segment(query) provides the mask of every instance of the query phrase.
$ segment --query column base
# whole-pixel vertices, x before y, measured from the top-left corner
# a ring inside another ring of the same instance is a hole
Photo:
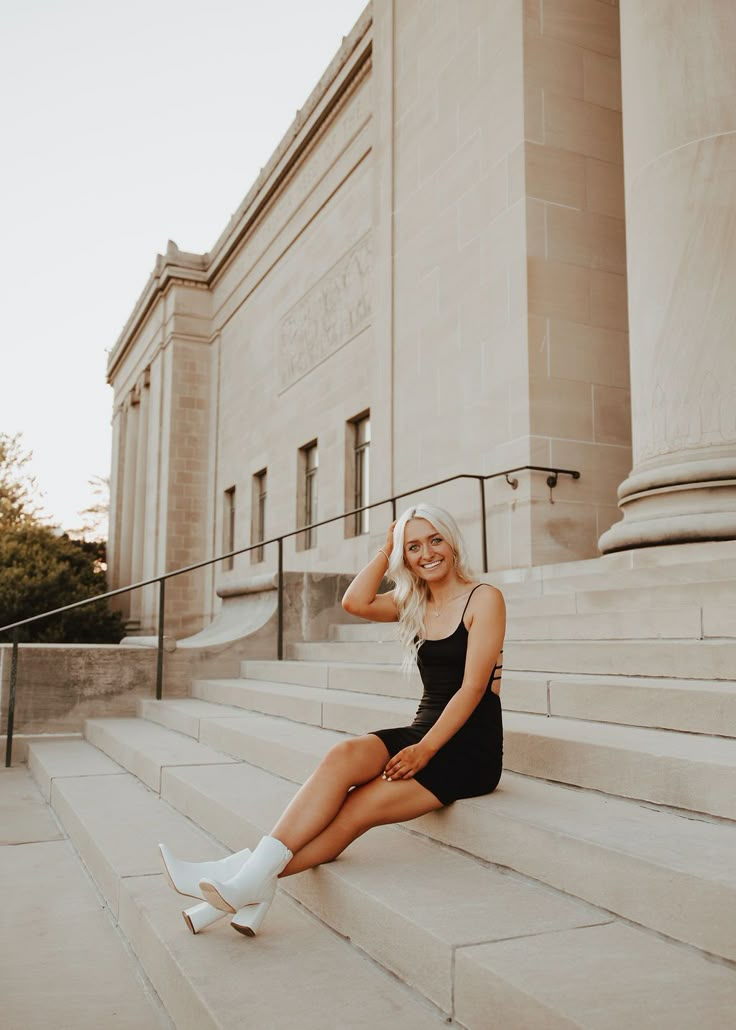
[[[691,542],[736,539],[736,461],[717,461],[690,462],[663,468],[634,472],[619,488],[619,503],[624,517],[601,536],[598,545],[603,554],[632,548]]]

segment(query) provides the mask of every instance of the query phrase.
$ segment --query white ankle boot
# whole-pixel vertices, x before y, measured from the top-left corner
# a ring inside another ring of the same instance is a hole
[[[215,908],[206,902],[201,902],[181,912],[187,926],[192,934],[196,934],[214,923],[226,915],[220,910]]]
[[[250,849],[245,849],[219,860],[204,862],[189,862],[177,859],[164,844],[159,844],[159,850],[162,858],[164,869],[170,884],[177,892],[183,895],[205,900],[198,883],[202,878],[211,876],[224,879],[229,879],[239,872],[251,855]]]
[[[271,901],[275,890],[277,876],[286,866],[292,857],[291,851],[279,840],[270,836],[264,836],[250,858],[240,870],[229,878],[205,875],[199,882],[200,893],[209,903],[225,912],[237,913],[241,908]]]
[[[276,882],[274,879],[270,892],[270,896],[264,901],[258,904],[245,906],[233,915],[230,924],[232,928],[244,935],[254,937],[261,926],[270,907],[276,892]],[[209,906],[221,916],[225,914]]]
[[[270,907],[271,900],[254,905],[246,906],[233,915],[230,925],[239,932],[247,936],[253,937],[261,926]],[[181,912],[187,926],[192,934],[196,934],[224,918],[226,913],[205,902],[201,902]]]

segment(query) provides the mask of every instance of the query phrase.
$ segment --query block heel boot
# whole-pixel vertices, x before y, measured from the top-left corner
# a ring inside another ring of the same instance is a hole
[[[205,876],[198,882],[202,897],[213,906],[225,912],[237,913],[241,908],[266,902],[270,903],[274,894],[278,875],[286,866],[292,858],[292,853],[282,842],[272,836],[264,836],[246,863],[235,875],[228,878],[217,876]]]
[[[229,879],[239,872],[251,855],[250,849],[245,849],[221,859],[204,862],[190,862],[177,859],[165,845],[158,844],[167,880],[174,890],[183,895],[206,901],[198,884],[202,878],[211,876],[224,879]]]
[[[192,934],[196,934],[224,917],[224,913],[205,902],[201,902],[182,911],[182,915],[187,926]]]

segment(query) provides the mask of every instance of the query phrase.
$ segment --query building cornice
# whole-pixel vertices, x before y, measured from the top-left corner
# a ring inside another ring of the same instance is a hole
[[[152,308],[172,284],[207,290],[247,239],[250,230],[288,181],[295,167],[304,157],[316,137],[345,98],[371,58],[372,4],[369,4],[301,109],[243,201],[210,251],[202,255],[181,251],[173,241],[169,241],[165,255],[158,254],[154,268],[133,310],[109,355],[107,370],[109,384]]]

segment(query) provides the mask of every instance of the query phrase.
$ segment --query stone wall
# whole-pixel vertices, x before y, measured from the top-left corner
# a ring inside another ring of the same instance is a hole
[[[206,558],[224,550],[225,492],[235,489],[235,548],[251,543],[253,476],[267,468],[266,537],[291,531],[301,520],[300,448],[317,441],[319,453],[317,518],[328,518],[349,508],[350,419],[371,411],[371,500],[459,473],[489,473],[516,465],[553,463],[582,470],[582,479],[549,489],[542,475],[523,473],[516,491],[502,478],[488,485],[490,567],[501,568],[593,556],[598,535],[615,518],[615,490],[630,464],[617,6],[593,0],[374,0],[355,27],[219,240],[206,255],[185,254],[169,243],[111,355],[109,373],[116,395],[111,581],[117,584]],[[277,566],[273,544],[259,564],[249,554],[176,583],[171,630],[179,637],[206,623],[218,609],[217,588]],[[313,549],[286,542],[283,561],[290,571],[357,569],[381,539],[392,514],[388,507],[371,514],[371,533],[355,538],[343,523],[319,529]],[[473,563],[481,564],[478,484],[466,482],[431,491],[426,497],[453,510],[466,530]],[[128,610],[144,633],[155,624],[155,592],[150,590]],[[145,418],[135,390],[150,400]]]

